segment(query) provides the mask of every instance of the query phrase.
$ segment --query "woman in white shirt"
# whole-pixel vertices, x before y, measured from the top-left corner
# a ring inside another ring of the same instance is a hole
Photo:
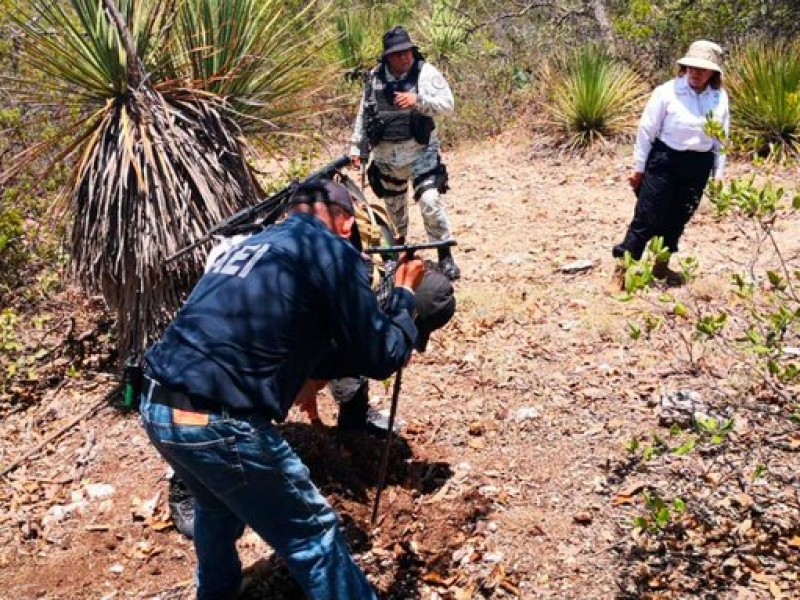
[[[722,178],[725,160],[719,140],[706,133],[706,124],[713,118],[728,135],[730,120],[728,96],[722,86],[722,48],[713,42],[702,40],[693,43],[684,57],[677,61],[679,68],[676,78],[656,88],[648,102],[639,124],[634,152],[635,170],[629,181],[637,197],[635,212],[623,242],[613,247],[613,256],[620,259],[627,251],[635,259],[639,259],[651,238],[663,236],[665,246],[672,254],[678,250],[678,243],[686,225],[699,205],[703,192],[712,173],[717,180]],[[656,261],[652,274],[670,285],[683,285],[683,274],[668,269],[668,261]],[[622,271],[618,265],[614,280],[621,282]]]

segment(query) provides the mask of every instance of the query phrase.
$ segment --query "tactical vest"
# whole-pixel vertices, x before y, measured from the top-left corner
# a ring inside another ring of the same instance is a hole
[[[387,68],[383,63],[371,74],[366,92],[367,98],[365,117],[367,136],[371,145],[374,146],[383,141],[396,142],[413,139],[423,146],[430,142],[430,136],[435,127],[433,119],[412,110],[400,110],[394,106],[395,94],[399,92],[411,92],[418,93],[418,79],[424,61],[417,59],[408,75],[403,80],[387,81],[386,74]]]

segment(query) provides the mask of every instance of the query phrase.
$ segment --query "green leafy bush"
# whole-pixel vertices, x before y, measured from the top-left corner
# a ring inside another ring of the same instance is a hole
[[[633,70],[613,58],[601,48],[588,46],[571,53],[557,57],[543,67],[540,72],[540,81],[552,90],[543,108],[550,121],[564,136],[564,146],[569,149],[584,148],[612,137],[632,132],[635,127],[637,116],[643,105],[647,91],[645,84]]]

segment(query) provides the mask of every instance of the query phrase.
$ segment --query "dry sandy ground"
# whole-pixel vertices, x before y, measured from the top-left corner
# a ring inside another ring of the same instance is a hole
[[[513,597],[551,599],[615,598],[623,567],[615,550],[630,533],[631,517],[611,501],[622,480],[614,474],[627,442],[657,425],[650,398],[662,388],[686,386],[702,389],[718,385],[687,369],[686,349],[676,342],[634,343],[626,330],[642,303],[623,302],[606,291],[613,265],[609,247],[621,238],[635,200],[626,185],[630,148],[594,158],[570,158],[530,146],[525,132],[446,153],[453,189],[447,198],[458,242],[455,254],[464,274],[457,286],[459,309],[456,319],[406,371],[400,407],[408,453],[394,463],[408,470],[393,482],[382,502],[386,520],[375,533],[367,526],[375,476],[364,478],[363,495],[349,493],[332,475],[331,460],[358,463],[359,456],[336,447],[328,434],[326,451],[308,458],[325,480],[320,484],[344,516],[359,559],[384,595],[395,598]],[[135,417],[107,408],[71,429],[63,438],[0,482],[0,500],[6,517],[0,520],[0,596],[7,598],[190,598],[194,556],[191,546],[165,522],[165,467],[147,442]],[[9,415],[0,425],[3,462],[10,463],[109,389],[110,384],[91,374],[45,394],[36,410]],[[716,222],[706,206],[688,228],[682,251],[700,258],[699,278],[676,294],[692,297],[722,293],[728,273],[749,254],[746,240],[732,226]],[[65,505],[90,483],[110,484],[114,490],[97,490],[82,509],[59,521],[52,519],[52,505]],[[254,562],[265,548],[250,535],[241,543],[245,563]],[[578,259],[594,260],[594,268],[580,274],[563,274],[560,267]],[[754,587],[747,596],[736,590],[714,597],[770,597]],[[389,393],[374,385],[375,401],[387,407]],[[323,413],[328,423],[334,422],[332,402],[323,399]],[[412,231],[422,239],[419,214],[412,208]],[[796,230],[784,232],[796,253]],[[417,469],[428,483],[412,484]],[[746,167],[733,164],[732,175],[742,174]],[[146,501],[155,500],[155,511],[148,511]],[[414,582],[397,583],[402,574]],[[397,564],[416,561],[414,569]],[[276,592],[261,597],[290,597]]]

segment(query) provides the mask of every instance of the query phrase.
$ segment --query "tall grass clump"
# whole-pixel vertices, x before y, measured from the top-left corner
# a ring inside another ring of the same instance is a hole
[[[797,155],[800,147],[800,43],[773,43],[757,42],[746,46],[737,51],[729,62],[730,66],[726,83],[731,96],[733,129],[745,150],[760,156],[770,156],[778,158],[787,154]]]
[[[555,57],[541,68],[539,74],[540,83],[551,90],[546,99],[543,108],[549,123],[555,127],[563,137],[563,147],[568,150],[584,149],[598,142],[632,132],[636,125],[638,114],[643,105],[648,89],[638,74],[597,47],[588,46],[571,53]]]

